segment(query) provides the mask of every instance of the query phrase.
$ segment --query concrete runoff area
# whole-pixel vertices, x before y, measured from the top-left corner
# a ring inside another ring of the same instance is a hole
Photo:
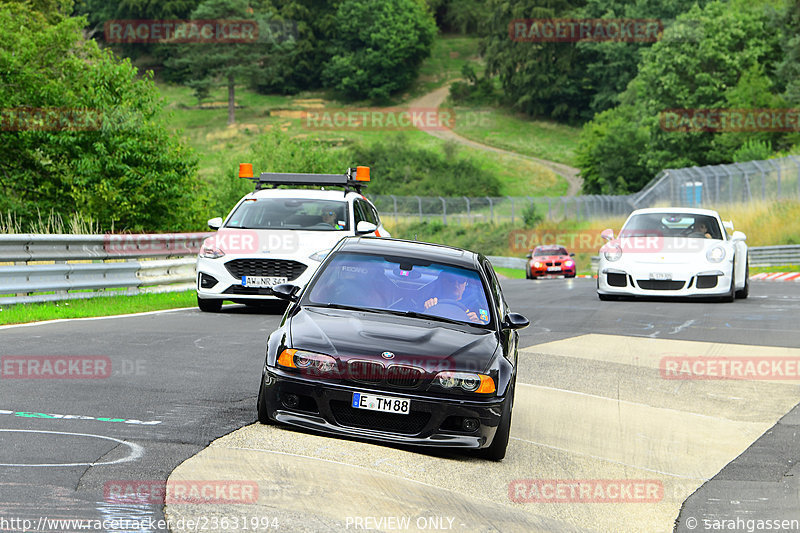
[[[352,439],[342,439],[280,426],[251,425],[227,435],[178,467],[169,480],[233,478],[258,481],[260,493],[257,503],[232,509],[221,506],[166,505],[166,515],[172,520],[231,515],[276,517],[282,526],[298,531],[376,529],[384,531],[429,531],[434,523],[456,531],[671,531],[684,500],[748,448],[800,400],[796,383],[778,380],[663,379],[660,366],[664,353],[685,357],[744,356],[800,360],[800,349],[606,335],[584,335],[525,348],[520,354],[521,371],[517,388],[510,446],[504,462],[485,462],[466,453],[376,444]],[[630,378],[636,383],[626,392],[604,386],[601,378],[594,393],[585,392],[598,364],[607,367],[619,385]],[[741,401],[768,395],[768,401]],[[648,490],[658,486],[657,499]]]

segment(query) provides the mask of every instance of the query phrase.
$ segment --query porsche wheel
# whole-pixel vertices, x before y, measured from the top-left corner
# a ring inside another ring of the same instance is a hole
[[[746,299],[749,294],[749,260],[748,260],[745,272],[745,284],[743,289],[736,291],[735,296],[738,299]]]

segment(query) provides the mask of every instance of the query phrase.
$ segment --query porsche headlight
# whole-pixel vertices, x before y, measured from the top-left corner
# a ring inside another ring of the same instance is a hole
[[[707,251],[706,256],[708,261],[714,263],[719,263],[725,258],[726,254],[724,247],[720,246],[715,246]]]
[[[606,260],[611,262],[618,261],[622,256],[622,250],[620,246],[615,244],[616,245],[609,246],[603,253]]]

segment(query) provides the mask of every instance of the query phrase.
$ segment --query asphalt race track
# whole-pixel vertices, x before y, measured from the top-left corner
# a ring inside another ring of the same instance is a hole
[[[750,298],[730,304],[698,301],[598,301],[594,279],[504,280],[504,291],[513,309],[528,316],[534,324],[522,332],[519,376],[509,452],[502,463],[484,462],[465,453],[420,450],[329,437],[281,427],[254,425],[256,396],[268,333],[277,325],[281,316],[232,305],[215,315],[189,310],[0,328],[0,531],[79,531],[78,527],[49,524],[44,519],[107,519],[105,531],[167,531],[161,527],[112,528],[113,520],[171,521],[174,531],[666,531],[748,531],[747,520],[800,520],[799,439],[800,380],[776,373],[800,360],[800,283],[752,282]],[[205,503],[116,500],[108,495],[112,487],[164,483],[169,477],[171,483],[225,482],[256,487],[256,499]],[[664,362],[698,357],[772,361],[771,374],[757,379],[679,379],[664,372]],[[90,378],[33,379],[15,374],[15,362],[29,356],[90,357],[100,365]],[[739,529],[717,527],[738,521]]]

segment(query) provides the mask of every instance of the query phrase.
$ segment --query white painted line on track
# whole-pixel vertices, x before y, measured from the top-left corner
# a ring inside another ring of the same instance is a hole
[[[14,429],[0,429],[0,432],[25,433],[50,434],[75,436],[95,438],[112,441],[129,447],[131,451],[128,456],[113,461],[105,462],[75,463],[18,464],[14,464],[0,463],[0,467],[4,466],[9,467],[62,467],[85,466],[100,466],[111,465],[134,461],[140,458],[144,455],[144,449],[139,445],[111,437],[91,434],[49,431],[37,430]]]
[[[87,321],[113,319],[138,317],[143,316],[167,313],[198,309],[195,307],[189,307],[187,308],[178,308],[128,314],[107,316],[95,317],[69,318],[51,320],[19,324],[4,325],[0,326],[0,330],[23,327],[28,327],[73,321]]]

